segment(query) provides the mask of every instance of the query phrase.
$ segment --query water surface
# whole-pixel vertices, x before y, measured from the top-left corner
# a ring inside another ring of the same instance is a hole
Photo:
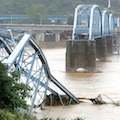
[[[108,56],[108,61],[106,62],[97,62],[97,66],[96,70],[101,72],[91,73],[84,73],[78,72],[74,73],[66,72],[65,69],[65,57],[66,49],[64,48],[55,48],[51,49],[42,49],[45,55],[49,65],[52,75],[59,81],[71,92],[77,97],[95,98],[96,97],[100,94],[104,94],[108,96],[115,101],[116,101],[120,100],[120,55],[116,55]],[[119,116],[120,110],[120,106],[116,106],[112,104],[99,105],[95,105],[91,102],[89,101],[85,101],[85,103],[77,104],[78,105],[62,106],[53,106],[45,107],[45,110],[42,110],[38,107],[36,115],[39,119],[44,117],[55,118],[59,117],[64,119],[69,120],[73,119],[77,117],[82,117],[86,119],[84,120],[119,120],[120,118],[120,114]],[[108,100],[107,102],[112,102]]]

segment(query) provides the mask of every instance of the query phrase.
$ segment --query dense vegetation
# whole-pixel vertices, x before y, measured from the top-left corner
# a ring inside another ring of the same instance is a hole
[[[37,14],[39,13],[45,15],[43,14],[48,15],[46,14],[53,15],[68,15],[73,13],[74,9],[77,5],[85,3],[94,4],[99,4],[97,5],[104,7],[102,8],[106,8],[108,5],[108,0],[61,0],[63,1],[59,0],[3,0],[2,2],[1,0],[0,9],[0,14],[7,14],[8,12],[12,12],[14,14],[28,14],[28,12],[35,12]],[[118,0],[111,0],[111,8],[115,9],[119,9],[120,3],[120,1]]]
[[[29,92],[31,89],[30,87],[22,83],[18,83],[17,80],[18,82],[18,78],[20,74],[19,73],[15,71],[11,72],[11,76],[8,76],[7,74],[5,64],[4,66],[1,62],[0,65],[0,108],[3,109],[3,108],[16,109],[17,107],[21,108],[21,107],[25,109],[28,109],[28,107],[25,100],[23,100],[27,97],[30,97]]]
[[[74,14],[74,10],[77,5],[82,4],[86,4],[84,3],[91,4],[98,4],[102,9],[106,9],[108,6],[108,0],[61,0],[63,1],[59,0],[2,0],[0,4],[0,15],[6,15],[10,14],[15,15],[23,14],[29,16],[29,17],[31,20],[26,22],[33,23],[38,23],[40,22],[40,18],[44,18],[47,16],[65,16],[69,17]],[[111,0],[111,8],[109,10],[115,14],[118,15],[120,15],[120,10],[119,8],[120,4],[120,0]],[[43,22],[44,23],[46,23],[49,22],[44,19]]]
[[[22,115],[21,113],[21,115],[17,112],[17,108],[23,108],[27,111],[29,108],[25,100],[26,97],[30,97],[29,92],[31,89],[30,87],[22,83],[18,83],[17,80],[18,82],[18,78],[20,75],[20,73],[15,71],[13,71],[12,70],[11,75],[8,76],[6,71],[7,69],[5,65],[3,65],[0,61],[0,120],[33,120],[30,116],[26,115]]]
[[[0,120],[38,120],[34,117],[30,116],[26,114],[21,114],[14,110],[2,109],[0,109]]]

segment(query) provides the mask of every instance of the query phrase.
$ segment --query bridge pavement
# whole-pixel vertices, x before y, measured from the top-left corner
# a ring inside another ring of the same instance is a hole
[[[60,34],[65,31],[71,31],[72,33],[73,25],[46,25],[32,24],[0,24],[0,28],[1,30],[10,28],[11,29],[19,30],[28,31],[33,31],[31,32],[35,33],[35,37],[37,41],[38,45],[40,42],[41,41],[45,41],[45,33],[48,31],[52,31],[50,32],[54,33],[55,37],[56,38],[54,38],[56,42],[59,42],[60,40]]]
[[[2,29],[3,28],[8,28],[20,30],[26,30],[41,31],[72,31],[73,29],[73,25],[46,25],[32,24],[0,24],[0,28]]]

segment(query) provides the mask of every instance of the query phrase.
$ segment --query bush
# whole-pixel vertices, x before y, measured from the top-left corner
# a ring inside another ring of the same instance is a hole
[[[85,120],[85,118],[80,118],[78,117],[73,120]]]
[[[50,118],[43,118],[41,119],[39,120],[54,120],[56,119]],[[85,120],[85,118],[81,118],[77,117],[77,118],[71,120]],[[56,120],[64,120],[66,119],[58,118]]]
[[[0,110],[0,120],[15,120],[16,115],[15,115],[11,113],[7,110],[3,109],[5,110]]]
[[[18,81],[20,76],[20,72],[18,71],[12,71],[10,76],[10,74],[8,75],[6,70],[6,66],[0,62],[0,107],[1,109],[6,108],[10,109],[9,108],[15,109],[19,107],[19,108],[23,108],[27,110],[28,110],[29,106],[27,104],[25,100],[25,98],[30,98],[30,94],[29,94],[32,89],[31,87],[23,83],[19,83]]]
[[[14,110],[13,112],[13,110],[11,111],[10,111],[6,109],[0,109],[0,120],[38,120],[34,117],[30,116],[26,114],[21,114]]]

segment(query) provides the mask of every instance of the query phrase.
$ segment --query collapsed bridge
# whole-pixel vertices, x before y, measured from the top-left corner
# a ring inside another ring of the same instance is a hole
[[[30,94],[32,97],[28,99],[27,100],[28,104],[30,104],[30,109],[29,113],[31,114],[33,109],[35,105],[39,105],[40,104],[44,107],[46,103],[47,96],[51,96],[49,100],[51,104],[53,103],[55,99],[61,103],[61,105],[69,104],[74,103],[79,103],[79,100],[68,90],[55,78],[52,75],[46,59],[41,49],[35,41],[33,37],[32,38],[32,33],[17,30],[7,29],[8,30],[1,31],[0,34],[0,61],[8,65],[8,73],[13,69],[19,71],[20,71],[21,75],[20,76],[19,81],[24,83],[32,87],[33,89]],[[64,100],[62,95],[64,95],[66,96],[66,100]]]

